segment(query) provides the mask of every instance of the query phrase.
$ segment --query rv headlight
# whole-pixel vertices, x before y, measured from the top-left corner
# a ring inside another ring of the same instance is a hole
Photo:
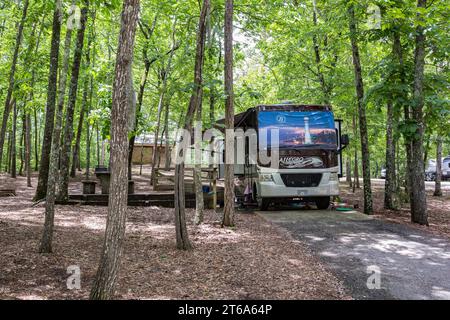
[[[272,182],[274,181],[273,178],[272,174],[260,174],[259,177],[260,182]]]
[[[338,181],[338,173],[330,173],[329,181],[331,182],[335,182]]]

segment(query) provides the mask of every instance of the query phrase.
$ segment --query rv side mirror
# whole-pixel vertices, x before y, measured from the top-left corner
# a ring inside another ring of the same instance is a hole
[[[348,134],[345,134],[341,136],[341,145],[346,146],[348,146],[350,142],[350,140]]]

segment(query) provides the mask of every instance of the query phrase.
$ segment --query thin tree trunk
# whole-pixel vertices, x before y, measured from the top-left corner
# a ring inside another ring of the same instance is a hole
[[[94,80],[92,75],[91,74],[90,80],[90,84],[89,103],[88,108],[86,116],[88,120],[86,127],[86,171],[85,176],[86,180],[90,180],[91,155],[91,127],[89,121],[89,117],[90,111],[92,107],[93,96],[94,84]]]
[[[195,143],[194,150],[195,154],[194,159],[194,170],[193,172],[196,201],[196,208],[194,218],[194,224],[199,225],[203,223],[204,217],[204,199],[203,194],[202,171],[202,143],[201,145],[202,137],[202,100],[200,96],[199,103],[197,109],[197,116],[194,133],[195,135]]]
[[[436,172],[435,187],[434,196],[439,197],[443,195],[441,186],[442,176],[442,144],[443,144],[441,136],[438,136],[436,142],[436,155],[437,153],[436,160]]]
[[[25,163],[26,171],[27,183],[27,187],[32,187],[31,180],[31,117],[29,113],[27,113],[25,117],[25,122],[26,126],[25,133]]]
[[[17,105],[15,99],[13,102],[13,122],[12,131],[11,158],[11,177],[15,179],[17,175],[16,170],[17,170],[16,165],[16,156],[17,158],[16,151],[16,143],[17,123]]]
[[[10,129],[8,133],[8,140],[7,151],[5,171],[9,173],[11,173],[11,169],[10,171],[11,165],[11,156],[12,138],[12,130]]]
[[[39,169],[39,132],[38,128],[39,126],[37,113],[37,109],[35,107],[33,111],[34,119],[34,161],[35,159],[34,167],[34,171],[38,171]]]
[[[56,188],[58,172],[60,141],[63,112],[63,103],[59,103],[56,112],[52,142],[50,153],[50,157],[48,173],[45,208],[45,221],[39,251],[41,253],[52,253],[52,245],[54,225],[54,219],[55,209],[54,211],[56,196]],[[59,95],[61,98],[61,90],[64,90],[64,83],[67,80],[62,72],[67,71],[63,69],[67,62],[67,50],[70,50],[70,42],[67,41],[67,34],[66,39],[63,66],[59,80]],[[58,20],[62,18],[62,12],[58,9],[58,13],[54,16]],[[60,8],[60,0],[58,0],[57,6]]]
[[[129,112],[132,107],[131,103],[129,85],[132,81],[131,74],[137,20],[139,13],[139,0],[124,0],[122,15],[122,21],[118,47],[113,94],[111,121],[111,177],[108,216],[102,254],[99,266],[90,295],[90,299],[105,300],[113,298],[120,262],[125,232],[128,192],[128,134]]]
[[[412,119],[415,123],[417,127],[414,137],[410,137],[412,149],[412,157],[410,175],[411,188],[411,221],[423,225],[428,225],[427,204],[425,186],[423,147],[424,125],[423,113],[424,101],[424,78],[425,56],[425,28],[423,24],[425,15],[419,12],[417,15],[418,19],[421,23],[416,27],[416,40],[415,57],[414,80],[414,88],[412,114]],[[427,2],[426,0],[418,0],[417,7],[425,11]]]
[[[358,148],[356,144],[354,146],[354,155],[353,153],[354,159],[354,168],[354,175],[353,179],[354,179],[352,192],[355,193],[356,189],[360,189],[359,172],[358,149]],[[353,132],[354,136],[357,137],[358,133],[357,123],[356,114],[354,114],[352,118]]]
[[[150,44],[150,40],[156,27],[157,20],[158,18],[158,14],[156,14],[151,28],[142,23],[139,24],[146,40],[143,51],[144,67],[144,74],[141,81],[137,101],[137,106],[134,124],[134,128],[133,133],[129,141],[128,172],[129,177],[127,178],[132,181],[132,162],[134,146],[136,138],[135,132],[138,128],[139,124],[139,116],[141,112],[145,90],[151,65],[157,60],[155,59],[151,61],[148,57],[148,48]]]
[[[395,204],[394,201],[396,190],[395,181],[396,183],[395,162],[395,151],[394,132],[393,128],[394,122],[394,105],[390,99],[387,104],[387,115],[386,138],[386,171],[385,184],[384,207],[385,209],[394,210],[398,209]]]
[[[169,118],[170,106],[170,102],[168,101],[166,102],[165,115],[164,123],[165,139],[165,170],[169,170],[170,169],[171,159],[170,153],[169,136]]]
[[[225,7],[225,26],[224,31],[225,65],[224,78],[226,99],[225,102],[225,127],[228,132],[226,135],[226,149],[234,148],[234,136],[230,136],[229,132],[234,130],[234,100],[233,77],[233,10],[233,0],[226,0]],[[225,201],[224,208],[224,213],[222,225],[225,226],[230,227],[234,226],[234,201],[235,197],[234,182],[234,159],[228,159],[228,154],[225,162],[225,186],[224,197]],[[229,154],[232,152],[226,152]]]
[[[153,185],[154,181],[155,169],[156,162],[159,156],[159,152],[157,147],[158,143],[158,139],[161,123],[161,118],[163,107],[165,104],[165,94],[166,96],[168,78],[171,71],[171,67],[172,61],[175,51],[176,46],[177,46],[175,37],[176,29],[176,19],[173,24],[172,41],[172,47],[170,55],[167,64],[166,68],[164,68],[162,72],[163,78],[162,88],[161,91],[157,114],[157,125],[155,135],[155,139],[154,144],[152,165],[151,178],[151,184]]]
[[[25,114],[23,114],[21,115],[22,121],[22,129],[20,137],[19,150],[20,157],[19,176],[23,176],[24,168],[25,163],[24,165],[25,158],[24,154],[25,150],[25,137],[26,123],[26,119]]]
[[[56,102],[57,86],[60,41],[62,12],[61,4],[61,0],[55,0],[56,7],[54,12],[53,21],[51,46],[49,76],[48,80],[47,99],[44,134],[41,152],[41,157],[38,178],[38,184],[34,198],[34,202],[40,200],[46,197],[47,186],[49,171],[49,165],[53,131],[54,127],[55,107]]]
[[[200,15],[198,28],[195,65],[194,78],[195,87],[192,94],[184,122],[184,129],[189,132],[191,132],[193,119],[200,103],[202,95],[203,73],[206,33],[206,18],[210,5],[210,0],[203,0],[203,3]],[[183,150],[177,150],[181,152],[181,161],[176,158],[175,175],[175,214],[176,236],[177,248],[181,250],[189,250],[193,248],[189,240],[186,224],[185,211],[185,188],[184,177],[185,165],[184,161],[186,156]],[[186,143],[190,146],[190,140]],[[188,137],[182,137],[185,139]]]
[[[346,181],[351,189],[353,186],[351,168],[351,158],[349,157],[346,162]]]
[[[314,29],[313,38],[313,42],[315,57],[316,66],[317,72],[317,76],[320,83],[323,94],[323,103],[329,106],[331,99],[330,90],[325,80],[324,74],[322,70],[322,66],[320,49],[319,44],[318,38],[315,30]],[[318,26],[318,18],[317,5],[315,0],[313,0],[313,22],[316,30]]]
[[[76,102],[79,76],[84,43],[84,39],[89,6],[89,0],[84,0],[84,6],[81,10],[80,27],[77,33],[77,39],[72,69],[68,100],[68,105],[67,105],[61,157],[61,164],[59,181],[58,186],[58,194],[57,199],[62,202],[68,202],[68,196],[69,172],[69,167],[73,134],[73,121]]]
[[[7,127],[7,123],[10,115],[11,109],[12,104],[11,103],[12,96],[15,84],[15,75],[19,53],[20,48],[23,36],[23,31],[26,20],[29,4],[29,0],[25,0],[23,6],[22,15],[17,30],[16,39],[13,56],[10,69],[9,76],[8,87],[5,100],[2,124],[0,131],[0,168],[2,161],[4,144]]]
[[[349,25],[353,59],[357,100],[359,119],[360,135],[361,141],[363,181],[364,187],[364,214],[373,214],[372,194],[371,187],[370,158],[366,113],[364,99],[364,90],[358,43],[357,38],[356,21],[353,3],[348,7],[349,21]]]
[[[83,87],[83,92],[82,103],[77,130],[76,139],[74,147],[70,176],[74,178],[76,175],[76,169],[79,162],[81,137],[85,115],[87,113],[88,103],[88,97],[89,83],[90,77],[88,71],[85,76]],[[86,61],[85,66],[86,70],[90,70],[90,46],[93,38],[89,37],[88,46],[86,52]]]

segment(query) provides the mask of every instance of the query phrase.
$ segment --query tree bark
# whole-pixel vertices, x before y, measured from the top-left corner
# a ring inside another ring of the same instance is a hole
[[[224,45],[225,49],[225,67],[224,76],[226,100],[225,103],[225,129],[234,131],[234,100],[233,77],[233,15],[234,7],[233,0],[226,0],[225,13]],[[234,201],[235,197],[234,182],[234,159],[226,159],[225,168],[225,186],[224,197],[225,201],[224,208],[224,215],[222,225],[225,226],[230,227],[234,226]],[[229,137],[229,133],[226,138],[227,142],[226,146],[234,146],[234,137]]]
[[[25,113],[21,114],[22,122],[22,128],[20,141],[19,145],[20,161],[19,172],[19,176],[25,176],[23,175],[25,164],[25,139],[26,121],[26,117]],[[24,111],[25,103],[23,106],[23,111]]]
[[[173,28],[172,38],[173,42],[172,49],[167,65],[161,72],[162,78],[162,84],[160,96],[157,113],[157,124],[155,133],[154,137],[153,154],[152,163],[151,180],[151,184],[154,185],[155,169],[157,166],[159,156],[158,147],[158,141],[161,124],[161,118],[164,105],[165,101],[165,96],[167,89],[167,83],[169,74],[171,70],[171,65],[174,52],[173,48],[174,49],[176,45],[175,38],[175,31],[176,23],[175,21]]]
[[[89,74],[90,66],[91,62],[90,57],[90,46],[92,42],[92,37],[89,37],[88,45],[85,56],[86,60],[85,65],[86,73],[84,78],[83,89],[82,103],[77,130],[76,139],[74,147],[70,176],[74,178],[76,175],[76,170],[79,162],[81,137],[85,115],[87,113],[88,103],[88,95],[90,75]]]
[[[15,84],[15,75],[19,53],[20,48],[23,36],[23,31],[27,15],[29,4],[29,0],[25,0],[23,7],[21,19],[18,26],[15,45],[10,69],[8,87],[5,101],[4,106],[2,125],[0,131],[0,169],[1,165],[3,156],[3,150],[8,120],[10,115],[11,109],[12,104],[11,103],[12,96]]]
[[[318,38],[315,30],[314,29],[313,38],[313,42],[315,58],[317,72],[317,76],[323,93],[323,103],[327,105],[331,104],[331,94],[330,89],[326,82],[324,74],[322,70],[322,65],[321,56]],[[313,23],[317,30],[318,23],[317,16],[318,16],[317,9],[317,5],[315,0],[313,0]]]
[[[356,191],[356,189],[360,189],[359,171],[359,167],[358,150],[357,146],[355,144],[354,151],[354,174],[353,193],[357,192]],[[356,115],[355,113],[352,118],[353,126],[353,132],[355,136],[355,138],[358,134],[358,129]]]
[[[136,136],[136,131],[139,125],[139,116],[141,112],[145,90],[151,65],[153,62],[149,59],[148,54],[148,48],[150,44],[150,40],[156,27],[158,16],[156,13],[153,23],[151,27],[148,27],[145,23],[140,23],[141,30],[146,40],[143,50],[144,70],[144,74],[141,81],[138,95],[137,99],[137,103],[133,133],[129,141],[128,169],[128,179],[132,181],[132,163],[133,153]]]
[[[353,3],[348,7],[349,21],[350,37],[351,43],[355,77],[355,81],[358,109],[361,144],[364,192],[364,214],[373,214],[372,194],[371,187],[370,157],[366,115],[364,100],[364,90],[361,67],[358,43],[357,38],[356,20]]]
[[[204,217],[204,199],[203,194],[202,171],[202,143],[201,145],[202,137],[202,99],[200,96],[199,102],[196,113],[197,113],[194,133],[195,137],[195,157],[195,162],[193,174],[196,199],[196,208],[194,218],[194,224],[199,225],[203,223]]]
[[[170,169],[171,159],[170,151],[169,138],[169,122],[170,102],[171,98],[170,96],[169,101],[166,102],[165,113],[164,125],[165,139],[165,170],[169,170]]]
[[[59,181],[58,186],[58,194],[57,199],[62,202],[68,202],[69,168],[72,142],[73,138],[73,126],[74,114],[77,97],[77,92],[81,61],[84,44],[84,39],[89,6],[89,0],[84,0],[84,6],[81,10],[80,27],[77,33],[77,39],[72,69],[70,85],[69,90],[68,103],[66,111],[65,125],[64,129],[63,142],[61,154],[61,164]]]
[[[16,158],[17,157],[16,150],[17,121],[17,105],[15,99],[13,102],[13,123],[12,130],[11,151],[11,175],[12,179],[17,177]]]
[[[38,184],[33,201],[38,201],[46,197],[47,186],[49,170],[49,165],[53,131],[54,127],[55,107],[56,101],[58,72],[59,52],[61,29],[62,9],[60,0],[56,0],[55,3],[56,7],[54,12],[52,34],[50,58],[50,63],[48,83],[46,112],[44,134],[41,150],[41,157],[38,178]]]
[[[206,18],[210,4],[210,0],[203,0],[203,3],[200,15],[197,37],[196,54],[194,76],[194,81],[195,87],[192,94],[184,122],[184,129],[190,133],[192,129],[192,124],[196,110],[201,102],[202,92],[204,59],[206,36]],[[189,250],[193,248],[189,240],[186,224],[185,213],[185,191],[184,176],[185,162],[184,164],[185,155],[183,150],[181,150],[182,156],[181,154],[182,161],[177,161],[175,168],[175,213],[176,235],[177,248],[181,250]],[[190,146],[190,141],[187,142]],[[182,137],[185,139],[188,137]]]
[[[139,13],[139,0],[124,0],[121,22],[121,28],[118,45],[113,94],[111,121],[111,177],[107,224],[101,259],[92,290],[90,294],[90,299],[105,300],[113,298],[124,240],[127,209],[128,189],[128,128],[130,101],[129,83],[131,82],[131,67],[133,60],[136,26]]]
[[[386,137],[386,171],[385,184],[384,207],[385,209],[394,210],[398,209],[394,203],[394,199],[396,192],[396,188],[395,184],[396,180],[395,165],[395,147],[393,126],[394,124],[394,105],[390,99],[387,104],[387,114]]]
[[[48,173],[45,208],[45,222],[39,250],[40,253],[52,253],[52,245],[54,225],[54,221],[56,193],[56,187],[57,183],[59,162],[62,125],[64,102],[65,84],[67,81],[67,72],[71,41],[71,29],[68,29],[66,35],[64,52],[63,65],[59,78],[58,99],[58,107],[57,107],[53,133]]]
[[[33,112],[34,118],[34,161],[35,159],[34,167],[34,171],[38,171],[39,169],[39,132],[38,128],[39,126],[38,121],[37,110],[35,107]]]
[[[27,183],[27,187],[32,187],[31,180],[31,117],[29,113],[27,113],[25,117],[25,123],[26,127],[25,132],[25,163],[26,171]]]
[[[416,28],[416,37],[414,77],[414,87],[412,113],[412,118],[417,128],[414,136],[410,138],[412,150],[412,157],[410,173],[411,191],[411,221],[423,225],[428,225],[427,204],[425,186],[425,181],[423,156],[424,152],[423,147],[424,125],[423,113],[424,101],[424,78],[425,56],[425,35],[423,23],[425,17],[420,11],[417,15],[420,22]],[[417,7],[425,11],[427,0],[418,0]]]
[[[435,187],[434,196],[439,197],[443,195],[441,186],[442,176],[442,144],[443,144],[441,136],[438,136],[436,142],[436,155],[437,153],[436,160],[436,172]]]
[[[346,181],[348,184],[351,189],[353,186],[352,178],[351,167],[351,158],[349,157],[346,162]]]

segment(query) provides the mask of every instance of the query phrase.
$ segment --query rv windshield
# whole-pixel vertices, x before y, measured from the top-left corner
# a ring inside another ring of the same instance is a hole
[[[268,147],[271,148],[271,131],[278,128],[279,136],[279,148],[286,148],[319,147],[333,148],[337,148],[337,136],[335,126],[334,116],[332,112],[326,111],[296,112],[282,111],[260,111],[258,117],[259,130],[267,130],[266,134]],[[265,133],[260,131],[260,136]]]

